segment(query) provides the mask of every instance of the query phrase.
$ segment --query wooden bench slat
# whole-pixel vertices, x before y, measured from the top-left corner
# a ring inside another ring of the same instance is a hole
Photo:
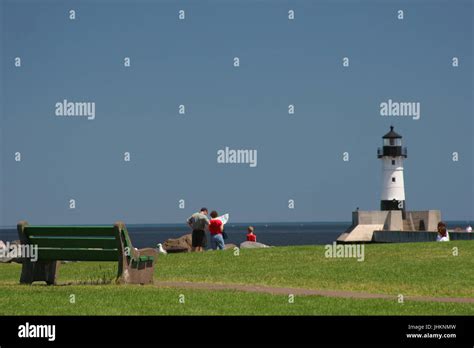
[[[29,237],[32,236],[85,236],[115,236],[115,232],[113,227],[106,226],[102,227],[98,226],[94,227],[82,226],[26,226],[24,230],[25,234]]]
[[[82,237],[50,236],[30,236],[29,239],[30,243],[36,245],[41,248],[41,247],[52,248],[90,248],[113,249],[117,249],[119,246],[117,240],[113,237],[102,236],[98,237]]]
[[[38,260],[43,261],[56,261],[54,260],[63,261],[67,260],[72,261],[117,261],[119,257],[119,251],[116,249],[101,249],[97,250],[93,249],[56,249],[38,248]]]

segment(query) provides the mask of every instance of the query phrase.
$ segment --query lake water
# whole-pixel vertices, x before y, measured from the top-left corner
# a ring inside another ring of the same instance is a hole
[[[350,222],[307,222],[303,223],[279,223],[231,224],[227,224],[225,230],[229,237],[225,242],[238,245],[245,240],[247,226],[251,225],[254,226],[257,237],[257,241],[268,245],[279,246],[302,245],[322,245],[329,244],[336,240],[340,234],[346,231],[351,226]],[[138,248],[149,247],[155,247],[157,243],[163,243],[166,239],[179,237],[190,232],[189,227],[184,224],[163,224],[161,225],[127,225],[133,245]],[[18,235],[16,229],[12,228],[7,229],[0,229],[0,240],[7,241],[18,240]],[[472,226],[474,222],[460,221],[448,221],[447,223],[450,229],[457,227],[464,228],[469,222]],[[209,232],[207,234],[209,243]]]
[[[251,224],[255,228],[255,233],[257,236],[257,241],[269,245],[279,246],[292,245],[305,245],[326,244],[331,243],[336,240],[338,236],[350,226],[351,222],[319,222],[317,223],[259,223]],[[190,233],[189,227],[183,224],[170,225],[126,225],[131,237],[133,245],[138,248],[149,247],[153,247],[169,238],[177,238],[185,234]],[[225,230],[229,237],[225,242],[238,245],[245,240],[247,224],[227,224]],[[18,235],[16,229],[0,229],[0,240],[7,241],[18,240]]]

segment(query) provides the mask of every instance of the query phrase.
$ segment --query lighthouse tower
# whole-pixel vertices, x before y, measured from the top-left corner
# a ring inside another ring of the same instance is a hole
[[[405,196],[403,172],[403,161],[407,156],[407,149],[402,147],[402,136],[396,133],[392,125],[389,132],[383,136],[383,147],[378,149],[378,158],[382,160],[382,188],[380,209],[385,211],[390,210],[401,210],[405,213]]]

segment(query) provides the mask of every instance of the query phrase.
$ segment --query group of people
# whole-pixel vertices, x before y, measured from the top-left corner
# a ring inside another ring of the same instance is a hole
[[[211,211],[210,215],[211,219],[208,218],[209,213],[207,208],[201,208],[201,210],[191,215],[187,220],[188,225],[192,228],[192,251],[200,252],[203,251],[207,244],[206,231],[209,231],[210,235],[211,248],[214,250],[225,250],[225,243],[226,235],[224,231],[224,224],[220,218],[219,220],[217,211]],[[252,242],[256,242],[256,236],[254,233],[254,228],[250,225],[247,230],[246,240]]]
[[[203,251],[207,244],[206,231],[210,232],[211,249],[216,250],[225,250],[225,240],[226,238],[224,230],[224,224],[221,219],[218,218],[218,214],[215,210],[210,213],[211,220],[208,217],[209,213],[207,208],[201,208],[201,210],[193,214],[188,218],[187,223],[192,229],[192,251],[196,251],[198,252]],[[437,225],[438,233],[436,240],[442,242],[450,240],[446,224],[442,220]],[[256,236],[254,233],[254,228],[250,225],[247,230],[246,240],[250,242],[256,242]],[[468,225],[467,232],[472,232],[472,227]]]

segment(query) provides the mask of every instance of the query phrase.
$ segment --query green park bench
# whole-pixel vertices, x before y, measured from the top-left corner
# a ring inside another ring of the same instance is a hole
[[[157,253],[155,249],[149,248],[137,250],[133,247],[125,223],[117,222],[112,226],[31,226],[25,221],[20,221],[17,226],[21,244],[37,247],[37,259],[34,263],[30,258],[22,258],[22,270],[19,283],[30,284],[36,281],[44,281],[48,284],[56,284],[56,275],[60,261],[118,261],[118,266],[117,282],[121,283],[134,284],[153,284],[153,274]]]

